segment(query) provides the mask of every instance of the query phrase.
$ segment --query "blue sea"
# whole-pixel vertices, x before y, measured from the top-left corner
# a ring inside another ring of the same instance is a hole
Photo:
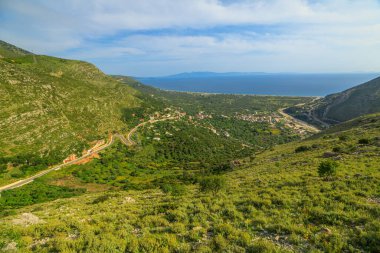
[[[142,83],[166,90],[213,93],[236,94],[278,95],[291,96],[323,96],[334,93],[339,92],[368,81],[379,76],[380,74],[376,73],[335,74],[262,74],[258,74],[223,76],[218,75],[214,76],[182,77],[165,77],[143,78],[136,78]]]

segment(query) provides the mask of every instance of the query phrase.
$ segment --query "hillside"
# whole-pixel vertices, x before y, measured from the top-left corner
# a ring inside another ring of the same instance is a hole
[[[313,123],[320,126],[325,127],[331,124],[332,125],[358,117],[362,115],[380,112],[380,77],[377,78],[339,93],[329,95],[321,99],[303,105],[298,107],[289,108],[287,112],[292,114],[299,118]]]
[[[145,166],[135,170],[130,164],[134,161],[129,152],[120,146],[107,153],[98,161],[94,161],[82,167],[74,166],[69,170],[58,171],[22,188],[4,192],[0,204],[4,207],[19,207],[8,213],[0,225],[0,248],[14,247],[20,250],[40,252],[62,251],[121,252],[305,252],[377,252],[380,246],[379,224],[380,146],[379,137],[380,115],[371,115],[337,126],[310,139],[277,146],[270,150],[250,158],[240,159],[241,165],[232,170],[205,174],[187,169],[158,170]],[[335,161],[338,165],[336,174],[331,176],[318,176],[318,166],[325,161]],[[208,188],[204,182],[218,182],[222,182],[217,188]],[[117,183],[121,171],[128,177]]]
[[[18,57],[28,55],[32,55],[32,53],[23,49],[17,47],[4,41],[0,40],[0,58],[7,58]]]
[[[309,97],[286,97],[170,92],[152,88],[127,77],[108,77],[90,63],[29,54],[21,55],[15,53],[13,57],[0,58],[0,185],[6,185],[20,178],[28,178],[53,164],[58,165],[67,154],[79,153],[95,140],[106,139],[113,131],[132,139],[133,146],[117,141],[91,158],[76,164],[55,168],[21,187],[2,191],[0,199],[0,251],[39,252],[377,252],[380,247],[380,199],[380,114],[362,116],[337,125],[316,134],[283,112],[284,107],[295,108],[321,106],[321,100]],[[127,131],[136,126],[140,126],[132,136]]]
[[[0,46],[1,52],[10,51],[15,52],[12,58],[0,58],[0,164],[8,164],[9,173],[14,174],[12,178],[22,177],[23,173],[16,171],[11,172],[13,168],[22,165],[42,169],[52,164],[56,164],[72,153],[79,154],[85,147],[89,147],[93,141],[106,138],[110,132],[124,130],[130,127],[123,119],[123,110],[140,106],[141,102],[137,91],[107,76],[91,64],[79,61],[62,59],[46,56],[26,54],[24,50],[2,43]],[[3,180],[4,175],[0,175],[0,181]],[[23,54],[27,55],[15,57]]]

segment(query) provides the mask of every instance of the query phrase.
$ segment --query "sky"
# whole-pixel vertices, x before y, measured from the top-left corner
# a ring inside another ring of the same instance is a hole
[[[95,64],[106,73],[136,76],[160,76],[184,72],[203,71],[226,72],[289,72],[312,73],[351,72],[380,72],[380,0],[58,0],[0,0],[0,39],[38,54],[44,54],[65,58],[85,60]]]

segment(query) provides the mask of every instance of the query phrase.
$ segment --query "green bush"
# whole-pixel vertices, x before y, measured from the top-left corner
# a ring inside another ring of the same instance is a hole
[[[233,165],[231,163],[227,162],[223,163],[214,165],[211,169],[214,174],[218,174],[228,172],[233,170]]]
[[[323,161],[319,164],[318,169],[318,173],[320,177],[327,177],[335,175],[338,167],[339,165],[336,161],[330,160],[326,160],[328,161]]]
[[[311,150],[312,149],[308,146],[302,145],[304,146],[300,146],[295,149],[295,151],[296,153],[303,152]]]
[[[363,139],[359,139],[358,143],[361,144],[370,144],[370,140],[365,138],[361,138]]]
[[[186,187],[184,185],[180,184],[164,184],[159,187],[166,193],[170,193],[174,196],[179,196],[183,195],[186,191]]]
[[[199,181],[201,191],[206,192],[212,192],[214,196],[215,195],[220,191],[224,189],[226,185],[226,179],[220,176],[209,176],[201,179],[200,182]]]
[[[0,175],[2,173],[6,173],[7,171],[7,165],[5,164],[0,164]]]
[[[338,147],[334,147],[332,150],[333,152],[340,153],[343,151],[342,147],[336,146]]]

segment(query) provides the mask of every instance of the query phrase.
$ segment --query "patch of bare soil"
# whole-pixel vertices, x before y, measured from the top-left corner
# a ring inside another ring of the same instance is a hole
[[[99,159],[100,157],[98,153],[93,153],[93,154],[75,163],[75,164],[79,165],[88,163],[89,162],[93,159],[95,159],[93,158]]]
[[[108,190],[112,188],[111,186],[102,184],[90,183],[84,183],[82,182],[78,179],[72,176],[66,176],[49,182],[49,184],[57,186],[62,186],[72,188],[84,188],[89,192],[99,192]]]

